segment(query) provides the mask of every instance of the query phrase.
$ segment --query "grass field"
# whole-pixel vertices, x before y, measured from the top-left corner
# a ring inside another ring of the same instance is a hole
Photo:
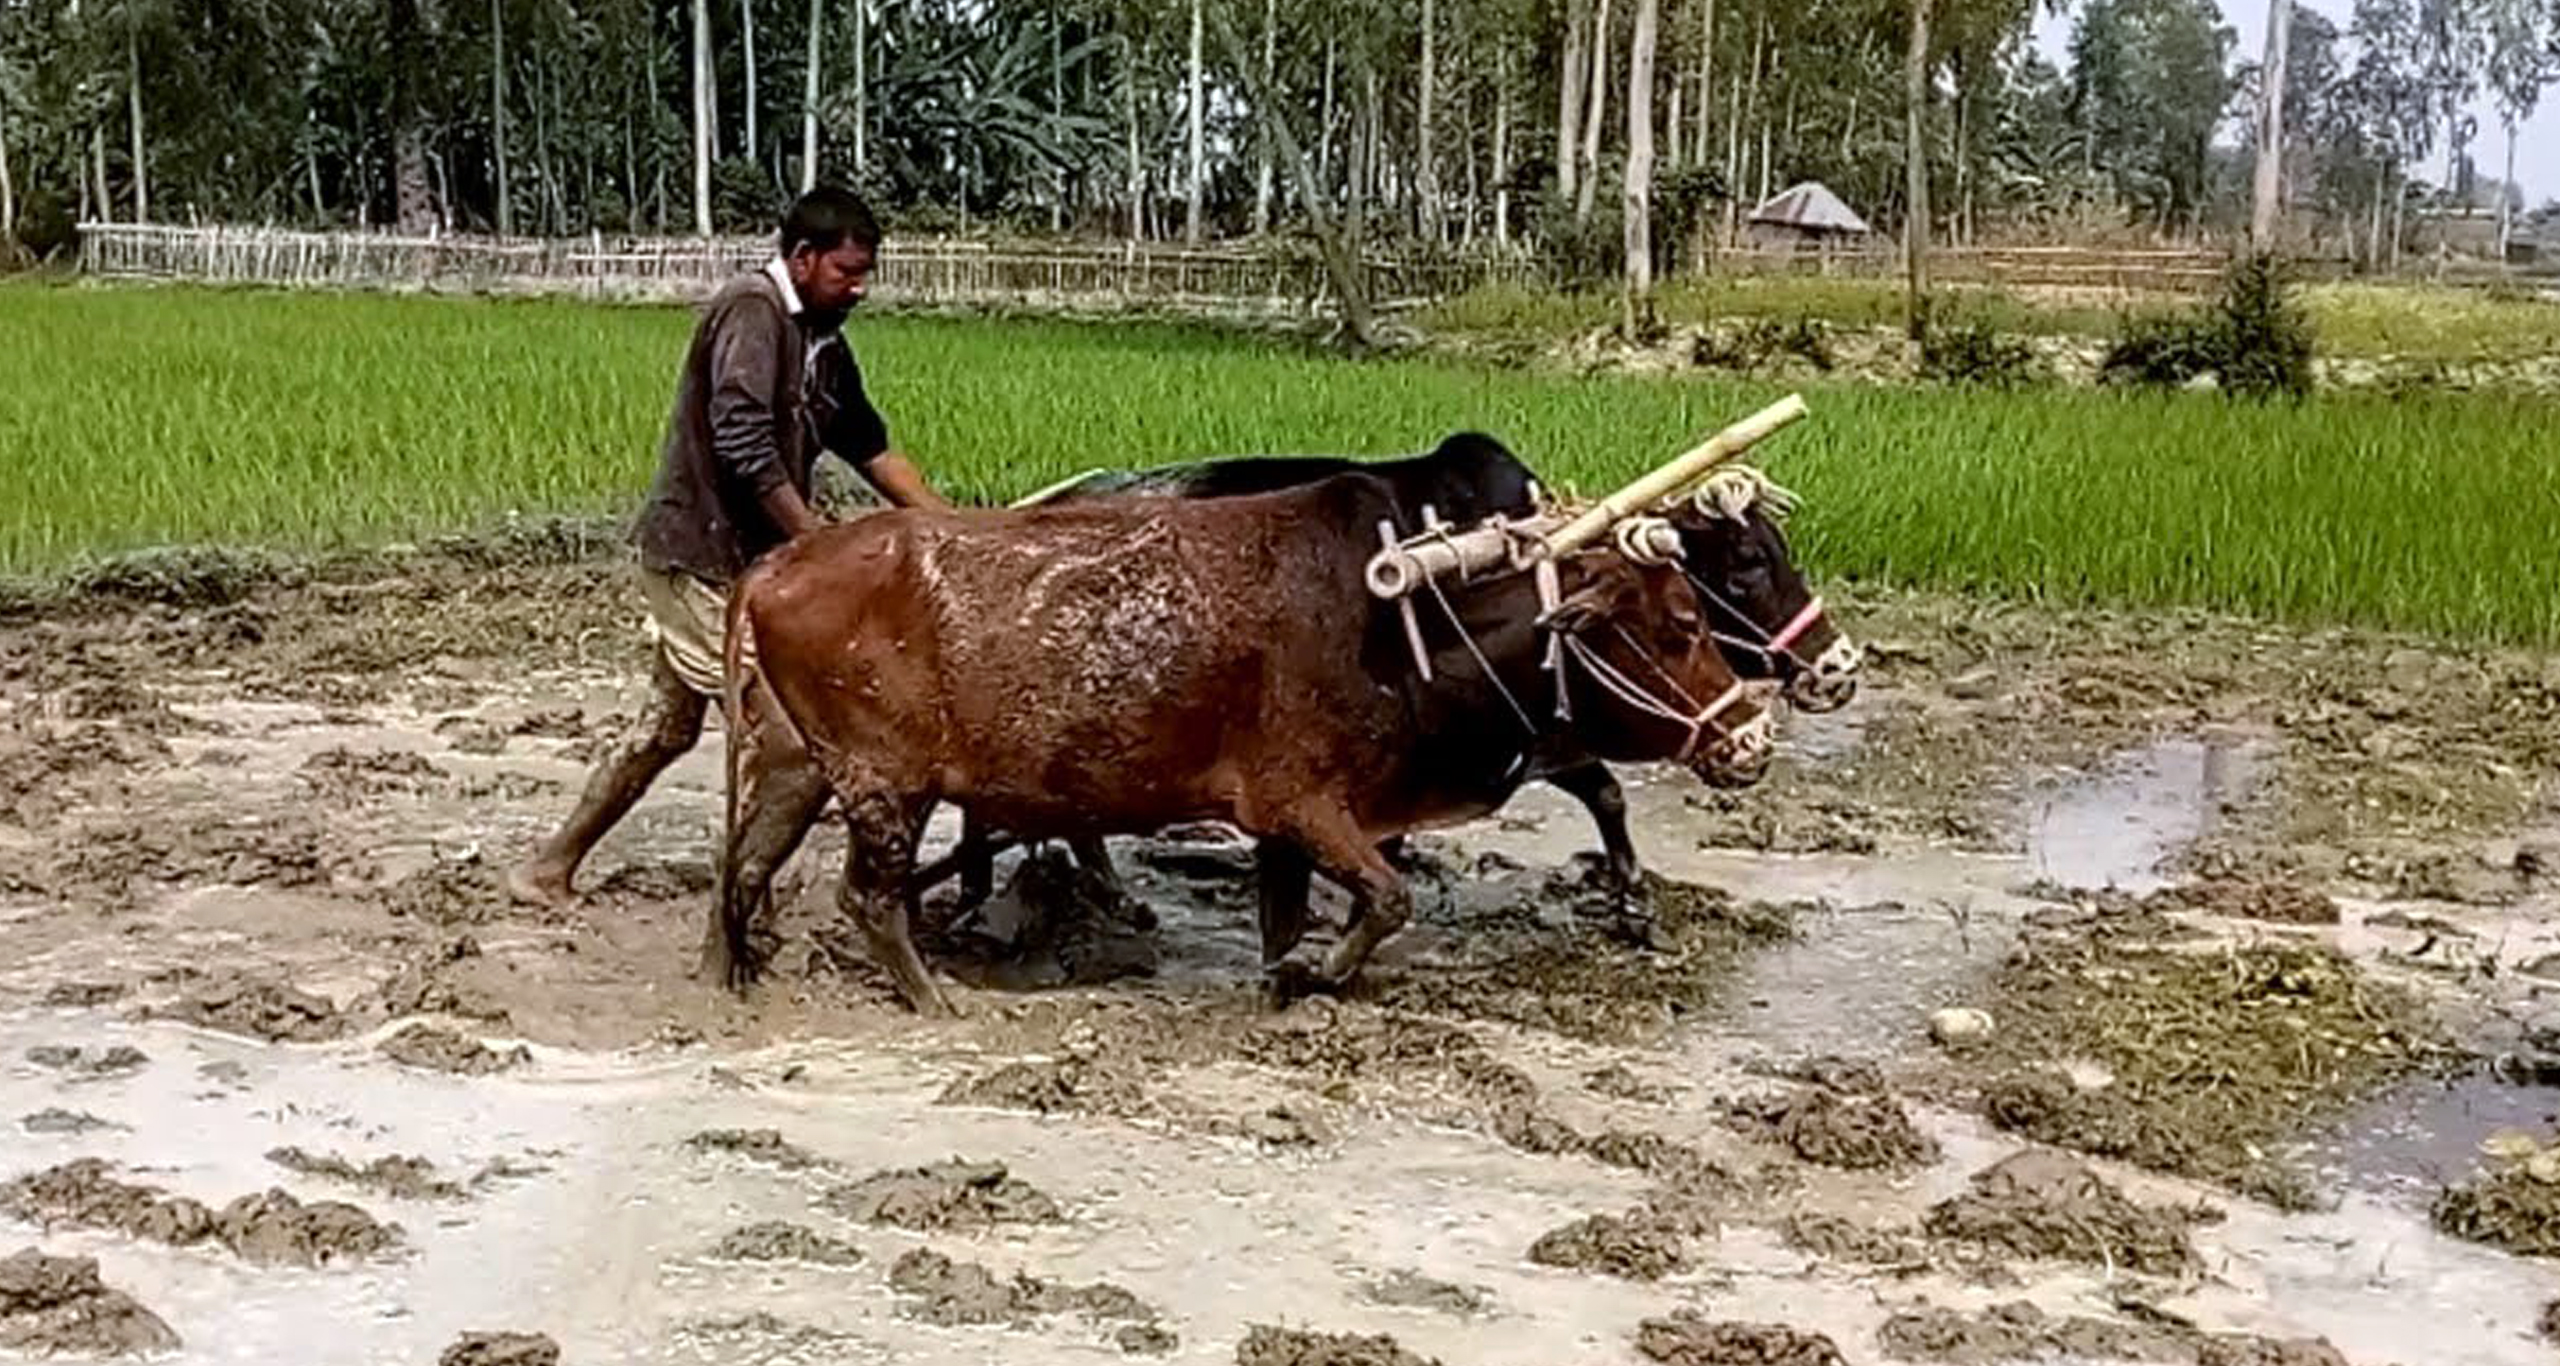
[[[2010,395],[1847,386],[1809,390],[1813,418],[1768,445],[1764,463],[1806,497],[1798,549],[1822,573],[2059,601],[2205,605],[2294,620],[2355,622],[2549,646],[2560,636],[2560,405],[2523,398],[2332,399],[2297,408],[2236,406],[2207,396],[2132,397],[2061,389]],[[488,526],[510,514],[627,513],[648,481],[691,315],[676,309],[0,284],[0,462],[12,484],[0,508],[0,571],[46,573],[102,553],[173,542],[331,547]],[[856,344],[896,438],[945,487],[971,498],[1004,497],[1087,467],[1136,465],[1211,453],[1415,451],[1458,426],[1495,432],[1557,484],[1592,491],[1663,458],[1781,392],[1745,381],[1564,378],[1414,361],[1348,362],[1288,346],[1174,328],[876,317],[856,321]]]

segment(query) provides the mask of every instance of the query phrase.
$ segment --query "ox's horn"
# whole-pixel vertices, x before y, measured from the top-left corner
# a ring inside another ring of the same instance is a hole
[[[1681,493],[1721,463],[1731,460],[1773,432],[1805,416],[1808,410],[1800,394],[1793,394],[1718,432],[1705,443],[1642,476],[1541,539],[1539,554],[1558,559],[1599,539],[1619,520]]]

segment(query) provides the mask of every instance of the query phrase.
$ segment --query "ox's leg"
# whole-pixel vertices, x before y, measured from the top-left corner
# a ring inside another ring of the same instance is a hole
[[[839,890],[839,908],[860,927],[874,960],[891,975],[910,1006],[925,1016],[952,1016],[958,1013],[929,974],[913,941],[910,919],[911,885],[917,840],[930,803],[920,806],[881,788],[838,776],[832,781],[848,830],[847,862]]]
[[[962,826],[958,844],[951,858],[956,862],[960,885],[955,911],[955,919],[983,904],[991,897],[993,889],[993,860],[999,848],[989,836],[984,824],[976,814],[964,808],[962,812]]]
[[[1596,761],[1559,771],[1548,778],[1549,783],[1579,800],[1590,813],[1602,842],[1606,868],[1623,896],[1634,889],[1641,870],[1628,827],[1628,808],[1623,789],[1604,763]]]
[[[1381,943],[1400,929],[1410,917],[1411,896],[1397,872],[1380,851],[1374,838],[1358,828],[1347,813],[1330,813],[1297,825],[1296,838],[1316,868],[1354,894],[1355,906],[1349,927],[1325,959],[1318,975],[1321,987],[1338,988],[1347,984]],[[1289,974],[1284,972],[1281,987],[1287,992]]]
[[[706,974],[740,991],[756,981],[768,956],[763,937],[772,908],[771,883],[821,815],[831,792],[822,772],[792,735],[784,734],[769,715],[734,742],[752,745],[734,772],[738,786],[722,855],[717,916],[705,948]]]
[[[1267,838],[1256,841],[1255,856],[1258,890],[1258,915],[1264,968],[1269,969],[1279,964],[1303,937],[1313,865],[1302,849],[1287,840]]]
[[[572,881],[580,864],[598,841],[633,807],[660,773],[691,749],[699,737],[709,701],[684,681],[662,650],[653,654],[652,696],[634,733],[622,741],[593,773],[575,808],[563,826],[533,855],[508,873],[506,887],[513,899],[531,904],[566,906],[573,898]]]

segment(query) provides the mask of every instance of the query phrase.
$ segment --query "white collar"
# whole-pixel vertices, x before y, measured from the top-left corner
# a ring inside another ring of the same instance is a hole
[[[769,259],[764,267],[764,271],[776,284],[787,313],[797,318],[804,310],[804,305],[792,280],[786,262],[778,255]]]

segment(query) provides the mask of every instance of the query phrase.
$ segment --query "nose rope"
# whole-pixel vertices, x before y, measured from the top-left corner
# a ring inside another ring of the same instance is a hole
[[[1720,739],[1736,739],[1744,728],[1729,728],[1719,724],[1717,719],[1748,696],[1747,687],[1738,681],[1704,706],[1698,706],[1668,673],[1655,666],[1670,689],[1690,711],[1683,712],[1612,665],[1578,636],[1565,636],[1563,645],[1568,657],[1581,664],[1594,681],[1621,702],[1636,710],[1685,727],[1687,734],[1675,761],[1686,763],[1696,751],[1702,734],[1712,726]],[[1643,654],[1620,626],[1611,628],[1639,655]]]
[[[1730,645],[1757,654],[1765,660],[1791,659],[1803,668],[1813,664],[1795,655],[1791,647],[1823,617],[1825,609],[1823,597],[1816,595],[1773,635],[1767,633],[1751,615],[1708,583],[1704,577],[1693,572],[1684,571],[1695,589],[1712,604],[1743,623],[1759,640],[1711,630],[1708,636],[1721,645]]]

